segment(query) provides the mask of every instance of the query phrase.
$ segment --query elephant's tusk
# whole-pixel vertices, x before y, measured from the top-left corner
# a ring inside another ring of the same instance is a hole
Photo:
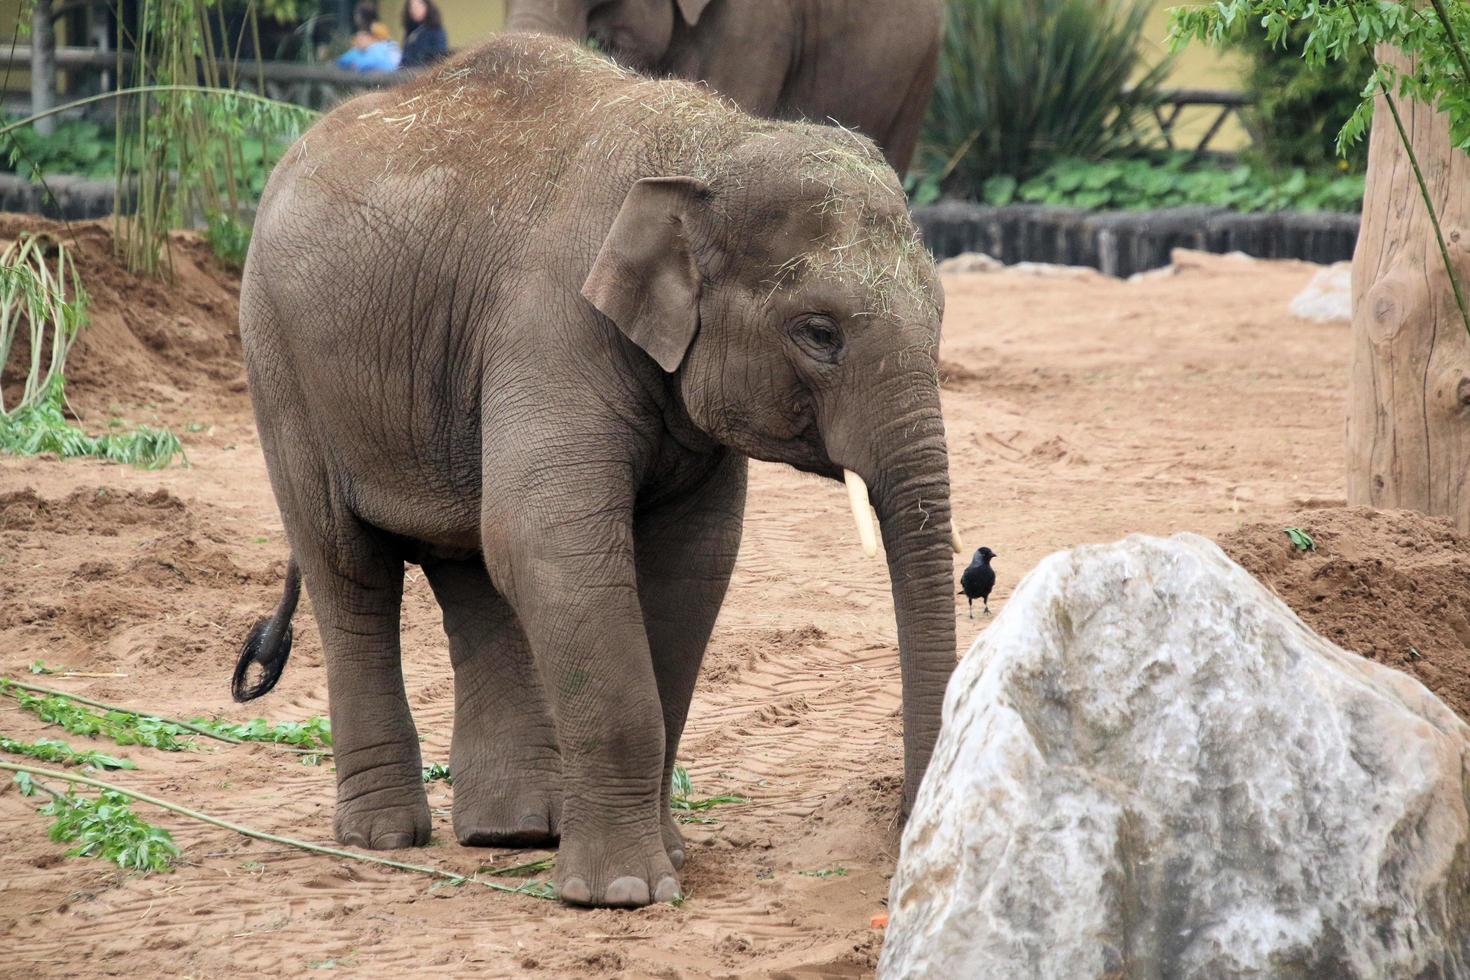
[[[957,526],[952,519],[951,524],[951,542],[953,550],[956,554],[964,555],[964,547],[960,532]]]
[[[856,525],[864,552],[868,557],[875,557],[877,553],[877,540],[876,529],[870,504],[868,487],[863,479],[852,471],[844,469],[844,477],[854,520]]]

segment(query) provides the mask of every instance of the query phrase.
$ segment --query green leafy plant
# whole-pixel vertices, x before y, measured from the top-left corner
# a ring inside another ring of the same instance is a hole
[[[210,215],[206,230],[206,240],[214,255],[227,265],[237,270],[243,267],[250,240],[250,229],[237,218],[231,215],[216,212]]]
[[[189,733],[184,727],[152,717],[117,711],[97,712],[62,696],[36,694],[20,689],[8,680],[0,679],[0,693],[14,698],[22,708],[48,723],[58,725],[71,734],[107,738],[120,745],[136,745],[168,751],[184,751],[193,747],[186,739]]]
[[[1336,136],[1339,155],[1360,141],[1369,129],[1376,97],[1382,96],[1420,191],[1465,330],[1470,335],[1470,305],[1455,270],[1424,174],[1397,105],[1401,98],[1427,103],[1448,115],[1451,144],[1460,150],[1470,152],[1470,6],[1458,0],[1430,0],[1430,7],[1379,0],[1338,0],[1329,4],[1316,0],[1218,0],[1209,6],[1176,7],[1171,12],[1170,43],[1176,49],[1196,38],[1216,45],[1232,42],[1253,20],[1263,27],[1268,44],[1286,44],[1289,32],[1302,26],[1309,30],[1302,42],[1301,56],[1311,68],[1342,61],[1359,53],[1373,63],[1372,75],[1364,79],[1359,102]],[[1394,46],[1415,61],[1415,71],[1405,73],[1375,61],[1378,45]]]
[[[918,187],[927,179],[960,196],[978,196],[985,181],[998,174],[1028,179],[1059,157],[1099,158],[1131,150],[1140,144],[1140,123],[1156,102],[1169,62],[1148,66],[1142,61],[1140,38],[1152,3],[1144,0],[950,0],[937,80],[921,136]]]
[[[1023,184],[1004,176],[989,179],[981,191],[986,202],[998,206],[1018,201],[1095,209],[1144,209],[1190,205],[1209,205],[1241,211],[1273,211],[1283,209],[1350,211],[1360,210],[1364,185],[1362,175],[1333,172],[1309,172],[1300,168],[1275,173],[1243,164],[1227,167],[1205,162],[1191,162],[1188,153],[1094,162],[1077,159],[1061,159]]]
[[[1320,169],[1339,165],[1343,170],[1361,171],[1366,161],[1366,147],[1359,143],[1347,149],[1346,157],[1339,157],[1336,148],[1337,133],[1359,105],[1361,88],[1373,70],[1373,62],[1361,48],[1351,46],[1339,60],[1311,66],[1299,56],[1311,29],[1304,22],[1292,25],[1279,41],[1271,41],[1257,19],[1251,18],[1228,44],[1248,58],[1243,83],[1254,103],[1242,113],[1256,141],[1249,153],[1269,166],[1281,168],[1301,167]]]
[[[62,740],[41,738],[33,742],[22,742],[0,734],[0,751],[12,753],[47,762],[70,766],[90,766],[94,768],[110,770],[119,769],[135,769],[136,765],[129,760],[117,758],[94,750],[76,750]]]
[[[435,781],[443,781],[449,785],[453,785],[453,778],[448,766],[441,763],[434,763],[423,768],[422,776],[425,784]]]
[[[1310,535],[1299,527],[1292,526],[1284,529],[1292,545],[1299,551],[1303,552],[1316,551],[1316,546],[1314,540]]]
[[[329,749],[332,744],[329,719],[319,716],[315,716],[300,722],[281,722],[273,723],[261,717],[242,723],[231,723],[215,719],[199,718],[190,719],[191,724],[205,728],[212,732],[248,742],[264,742],[294,746],[306,749]]]
[[[144,821],[133,812],[128,798],[121,793],[105,790],[95,798],[84,797],[71,790],[61,793],[49,789],[25,773],[16,773],[15,781],[23,795],[32,796],[39,790],[49,793],[52,799],[40,808],[41,813],[55,818],[47,834],[52,841],[76,844],[66,852],[68,856],[87,856],[109,861],[122,868],[153,872],[169,872],[180,852],[167,830]]]
[[[695,823],[706,824],[716,822],[704,813],[716,806],[731,804],[742,804],[750,802],[748,798],[735,794],[723,794],[698,800],[692,797],[692,783],[686,769],[681,765],[676,765],[672,773],[670,807],[674,811],[676,819],[683,823]]]
[[[56,668],[48,666],[44,660],[38,659],[30,663],[29,670],[31,674],[54,674],[60,672],[63,668]]]

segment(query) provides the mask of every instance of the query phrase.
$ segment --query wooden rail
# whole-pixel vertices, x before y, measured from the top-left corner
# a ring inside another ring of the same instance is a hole
[[[324,108],[357,91],[397,84],[409,77],[409,72],[356,72],[339,69],[335,65],[274,61],[244,61],[234,63],[218,61],[221,78],[234,74],[237,87],[311,108]],[[1180,149],[1175,132],[1181,113],[1189,107],[1214,107],[1218,110],[1203,135],[1189,148],[1195,158],[1206,153],[1232,113],[1238,115],[1249,134],[1250,127],[1240,112],[1254,104],[1253,97],[1238,91],[1192,88],[1165,90],[1152,110],[1162,140],[1168,149]],[[59,47],[54,50],[57,69],[85,75],[105,76],[118,68],[118,53],[83,47]],[[0,65],[23,69],[30,65],[31,47],[19,45],[7,49],[0,45]],[[123,53],[123,66],[130,66],[133,54]],[[103,88],[111,87],[108,80],[104,78]]]
[[[356,91],[400,83],[411,76],[411,71],[381,72],[357,72],[340,69],[334,65],[270,61],[242,61],[235,63],[219,60],[217,64],[222,77],[234,75],[236,87],[312,108],[323,108]],[[119,61],[117,52],[84,47],[56,47],[55,52],[56,69],[83,75],[104,76],[117,70]],[[32,54],[30,45],[0,46],[0,66],[21,69],[29,67]],[[122,52],[123,67],[130,67],[134,57],[131,52]]]
[[[1166,147],[1171,150],[1180,148],[1176,143],[1174,130],[1182,110],[1194,106],[1217,107],[1218,111],[1205,132],[1192,149],[1192,158],[1198,158],[1207,152],[1211,143],[1233,113],[1254,141],[1255,135],[1242,111],[1254,104],[1254,97],[1239,91],[1187,88],[1162,91],[1160,101],[1153,108],[1153,114]]]

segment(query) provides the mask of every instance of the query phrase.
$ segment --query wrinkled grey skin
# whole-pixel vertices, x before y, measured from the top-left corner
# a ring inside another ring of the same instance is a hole
[[[902,175],[911,159],[936,75],[943,23],[943,0],[509,0],[506,29],[592,40],[622,63],[642,72],[703,81],[753,114],[773,118],[835,121],[870,136],[882,147],[890,164]]]
[[[399,621],[405,562],[419,562],[443,610],[455,676],[453,826],[462,844],[560,844],[556,879],[562,899],[578,904],[639,905],[676,896],[683,845],[668,809],[669,779],[698,668],[738,553],[749,455],[836,479],[845,466],[867,479],[888,556],[902,657],[907,807],[935,742],[944,687],[955,661],[947,456],[935,373],[942,295],[893,174],[869,141],[834,128],[754,120],[686,82],[643,80],[566,41],[509,33],[400,87],[351,100],[322,119],[282,158],[262,198],[241,288],[241,330],[257,422],[275,494],[319,624],[327,667],[338,786],[336,839],[376,849],[426,844],[430,831],[419,749],[400,670]]]

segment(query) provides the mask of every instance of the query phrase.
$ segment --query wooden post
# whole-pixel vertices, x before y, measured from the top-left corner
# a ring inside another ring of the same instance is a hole
[[[32,16],[31,111],[34,115],[55,107],[56,93],[55,41],[54,37],[52,0],[34,0]],[[35,130],[42,135],[49,135],[55,130],[55,117],[47,117],[35,122]]]
[[[1388,108],[1380,94],[1372,123],[1362,224],[1353,262],[1353,348],[1346,433],[1348,502],[1354,505],[1409,509],[1453,518],[1462,529],[1470,529],[1470,341],[1460,318],[1421,194]],[[1422,170],[1462,288],[1470,289],[1470,156],[1450,145],[1447,119],[1423,103],[1396,100]],[[1377,54],[1381,62],[1411,71],[1411,61],[1397,50],[1381,48]]]

